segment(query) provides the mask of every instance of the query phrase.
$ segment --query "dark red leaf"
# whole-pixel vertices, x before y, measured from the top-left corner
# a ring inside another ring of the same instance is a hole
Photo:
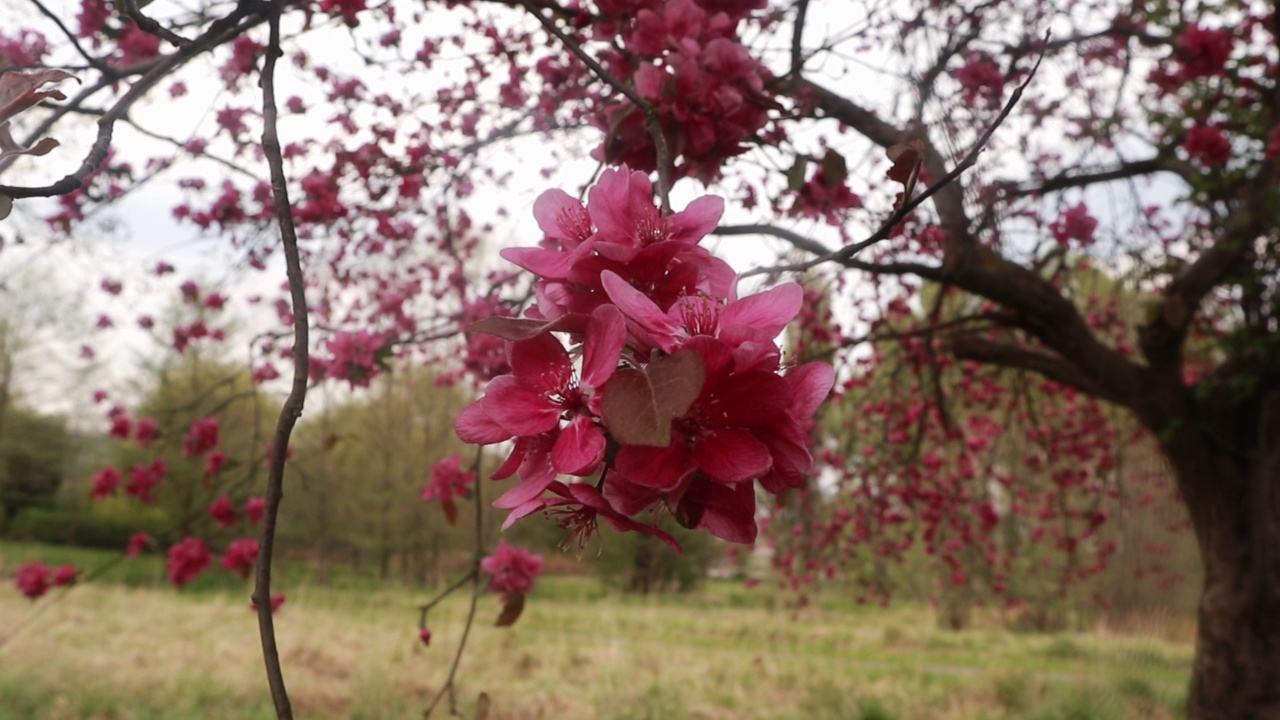
[[[683,416],[702,390],[706,372],[701,357],[691,350],[680,350],[672,355],[655,360],[643,369],[623,369],[615,373],[605,385],[602,406],[603,415],[611,435],[621,444],[665,447],[671,443],[671,421]]]

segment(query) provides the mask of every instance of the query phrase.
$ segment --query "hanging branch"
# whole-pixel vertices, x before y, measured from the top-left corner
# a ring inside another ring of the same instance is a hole
[[[455,691],[455,680],[476,614],[480,594],[482,590],[482,574],[480,565],[484,547],[483,520],[483,495],[480,469],[483,455],[483,446],[477,446],[475,459],[470,470],[476,474],[474,505],[475,554],[472,567],[468,574],[452,585],[432,601],[420,607],[420,629],[425,628],[427,611],[468,581],[472,582],[472,592],[469,610],[464,629],[455,653],[449,674],[444,685],[424,711],[423,718],[428,718],[446,694],[449,698],[450,711],[453,716],[458,716]]]
[[[519,0],[520,4],[541,23],[546,30],[557,38],[601,80],[622,94],[640,109],[645,116],[647,129],[654,142],[658,179],[658,191],[662,214],[667,216],[672,212],[669,196],[672,179],[672,158],[666,137],[661,127],[660,117],[655,107],[638,93],[634,88],[620,80],[584,51],[580,45],[565,33],[551,19],[544,17],[531,0]]]
[[[1043,51],[1027,76],[1011,95],[999,114],[976,141],[962,160],[948,172],[918,195],[904,200],[903,204],[869,237],[861,241],[821,255],[803,263],[755,269],[742,273],[742,277],[783,272],[802,272],[824,263],[845,261],[852,258],[863,250],[888,238],[899,223],[924,202],[949,185],[975,164],[978,157],[995,132],[1003,123],[1020,100],[1024,91],[1036,74],[1044,56]],[[715,232],[721,235],[722,227]]]
[[[291,390],[281,409],[274,435],[271,453],[253,600],[257,612],[265,667],[278,720],[292,720],[293,714],[283,677],[274,629],[270,587],[276,524],[283,491],[283,476],[291,432],[304,407],[308,377],[308,315],[303,275],[289,198],[277,125],[274,73],[277,59],[282,55],[280,39],[280,4],[271,6],[269,22],[270,34],[261,79],[264,124],[262,145],[270,168],[271,184],[285,257],[294,321],[293,374]]]

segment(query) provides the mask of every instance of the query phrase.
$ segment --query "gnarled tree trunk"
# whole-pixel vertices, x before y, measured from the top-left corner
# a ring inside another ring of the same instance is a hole
[[[1219,397],[1196,406],[1162,440],[1174,468],[1195,529],[1204,567],[1204,586],[1199,606],[1196,652],[1189,702],[1189,716],[1195,720],[1272,720],[1280,718],[1280,388],[1246,398]]]

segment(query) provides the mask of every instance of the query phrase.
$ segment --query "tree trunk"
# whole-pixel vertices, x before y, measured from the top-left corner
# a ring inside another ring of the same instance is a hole
[[[1214,403],[1217,407],[1200,406],[1187,416],[1196,418],[1165,435],[1164,447],[1177,473],[1180,489],[1193,521],[1204,568],[1204,585],[1199,606],[1196,651],[1189,701],[1189,716],[1194,720],[1280,720],[1280,390],[1272,390],[1245,401]]]

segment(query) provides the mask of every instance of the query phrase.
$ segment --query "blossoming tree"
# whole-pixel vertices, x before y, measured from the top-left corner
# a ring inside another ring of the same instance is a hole
[[[287,292],[268,300],[285,331],[255,344],[255,377],[269,382],[292,364],[291,390],[275,434],[257,554],[257,602],[269,667],[274,662],[269,565],[290,433],[310,382],[367,383],[393,354],[417,361],[448,361],[485,393],[457,421],[462,439],[509,449],[498,475],[520,479],[498,502],[515,519],[545,510],[582,538],[604,521],[669,540],[650,509],[733,542],[752,541],[758,528],[757,484],[770,494],[812,486],[807,424],[829,388],[856,390],[891,352],[911,373],[861,418],[882,418],[886,442],[865,457],[817,452],[860,502],[817,534],[873,544],[892,528],[916,527],[949,564],[967,547],[1002,562],[996,530],[1007,517],[1063,520],[1058,545],[1074,553],[1107,516],[1079,499],[1106,497],[1118,478],[1115,438],[1146,438],[1162,450],[1189,511],[1205,571],[1190,708],[1193,718],[1271,717],[1280,712],[1280,504],[1280,232],[1279,13],[1269,3],[913,2],[860,6],[832,2],[744,0],[482,0],[423,4],[345,0],[206,3],[192,8],[85,0],[71,13],[31,0],[30,23],[0,31],[0,56],[15,69],[0,78],[0,212],[62,234],[76,232],[98,207],[167,180],[185,194],[173,216],[231,247],[246,266],[288,275]],[[518,177],[499,152],[537,133],[552,147],[547,169],[589,156],[606,167],[583,202],[550,189],[533,206],[542,242],[526,222],[499,265],[482,261],[500,213],[482,202]],[[835,316],[823,319],[809,290],[785,282],[748,295],[727,265],[698,243],[708,234],[769,237],[780,261],[766,273],[817,272],[829,286]],[[180,138],[163,129],[164,105],[198,95],[211,99],[213,121]],[[207,548],[183,540],[175,567],[180,578],[210,562]],[[775,338],[798,315],[798,336],[819,340],[784,358]],[[175,331],[174,345],[223,341],[204,322]],[[1138,302],[1122,302],[1081,279],[1101,269]],[[112,144],[122,134],[152,138],[152,157],[131,157]],[[1025,400],[1053,397],[1055,422],[1038,423]],[[269,672],[279,715],[291,715],[281,672]],[[534,562],[519,565],[494,588],[518,591]],[[1029,441],[1015,453],[991,449],[1014,430]],[[1113,410],[1123,410],[1143,431],[1116,433]],[[48,569],[24,574],[23,590],[48,587]],[[192,430],[193,452],[210,453],[207,430]],[[1032,499],[1023,475],[1052,478]],[[672,192],[702,195],[672,213]],[[840,377],[805,353],[834,357]],[[95,493],[122,482],[119,474],[95,481]],[[1038,378],[1036,393],[1020,392],[1026,374]],[[252,562],[243,545],[230,566]]]

